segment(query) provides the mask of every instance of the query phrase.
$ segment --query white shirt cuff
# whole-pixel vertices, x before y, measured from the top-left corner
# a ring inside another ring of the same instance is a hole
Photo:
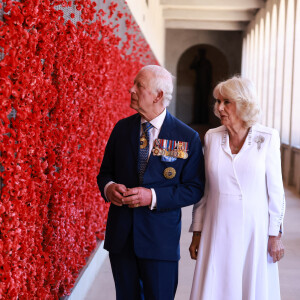
[[[112,184],[116,182],[111,181],[107,183],[104,188],[104,195],[107,200],[110,201],[107,196],[106,194],[107,188]]]
[[[150,210],[152,210],[156,209],[157,200],[155,191],[152,187],[151,189],[152,197],[152,201],[150,207],[149,205]]]

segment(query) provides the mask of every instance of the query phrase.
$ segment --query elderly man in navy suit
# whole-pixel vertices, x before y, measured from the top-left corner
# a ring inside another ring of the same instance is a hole
[[[169,300],[174,299],[178,280],[178,262],[180,258],[179,244],[181,229],[181,207],[191,205],[199,201],[203,195],[204,185],[204,169],[202,148],[199,136],[195,131],[171,115],[166,109],[172,97],[173,88],[172,75],[162,67],[154,65],[150,65],[142,68],[137,75],[133,85],[129,91],[131,95],[131,108],[136,110],[137,114],[121,120],[115,126],[108,141],[100,171],[97,180],[101,193],[105,200],[111,203],[108,216],[104,248],[108,250],[116,289],[117,300]]]

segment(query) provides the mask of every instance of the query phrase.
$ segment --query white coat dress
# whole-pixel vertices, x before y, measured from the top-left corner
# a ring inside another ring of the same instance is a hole
[[[250,129],[243,146],[237,155],[232,155],[229,145],[229,136],[225,126],[209,130],[206,134],[204,152],[205,157],[206,179],[205,195],[193,208],[193,219],[190,231],[202,231],[200,245],[195,270],[190,300],[280,300],[280,294],[278,268],[277,263],[273,263],[267,252],[268,235],[278,235],[283,219],[285,208],[284,190],[282,182],[279,133],[275,130],[255,123]]]

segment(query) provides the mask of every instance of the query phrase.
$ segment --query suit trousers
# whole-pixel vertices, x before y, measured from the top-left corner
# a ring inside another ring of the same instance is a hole
[[[118,253],[109,253],[110,262],[115,283],[116,295],[116,300],[174,300],[178,282],[178,261],[157,260],[140,258],[135,255],[132,233],[128,239],[122,252]]]

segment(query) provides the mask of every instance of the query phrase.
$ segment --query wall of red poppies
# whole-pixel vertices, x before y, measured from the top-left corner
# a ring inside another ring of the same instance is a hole
[[[57,299],[63,295],[68,294],[87,258],[95,247],[97,239],[103,239],[108,207],[100,197],[96,181],[106,143],[113,126],[120,118],[130,115],[128,89],[141,65],[157,62],[123,0],[92,2],[88,0],[61,1],[39,0],[10,1],[5,0],[0,10],[4,13],[0,26],[0,182],[1,201],[0,210],[0,299]]]

